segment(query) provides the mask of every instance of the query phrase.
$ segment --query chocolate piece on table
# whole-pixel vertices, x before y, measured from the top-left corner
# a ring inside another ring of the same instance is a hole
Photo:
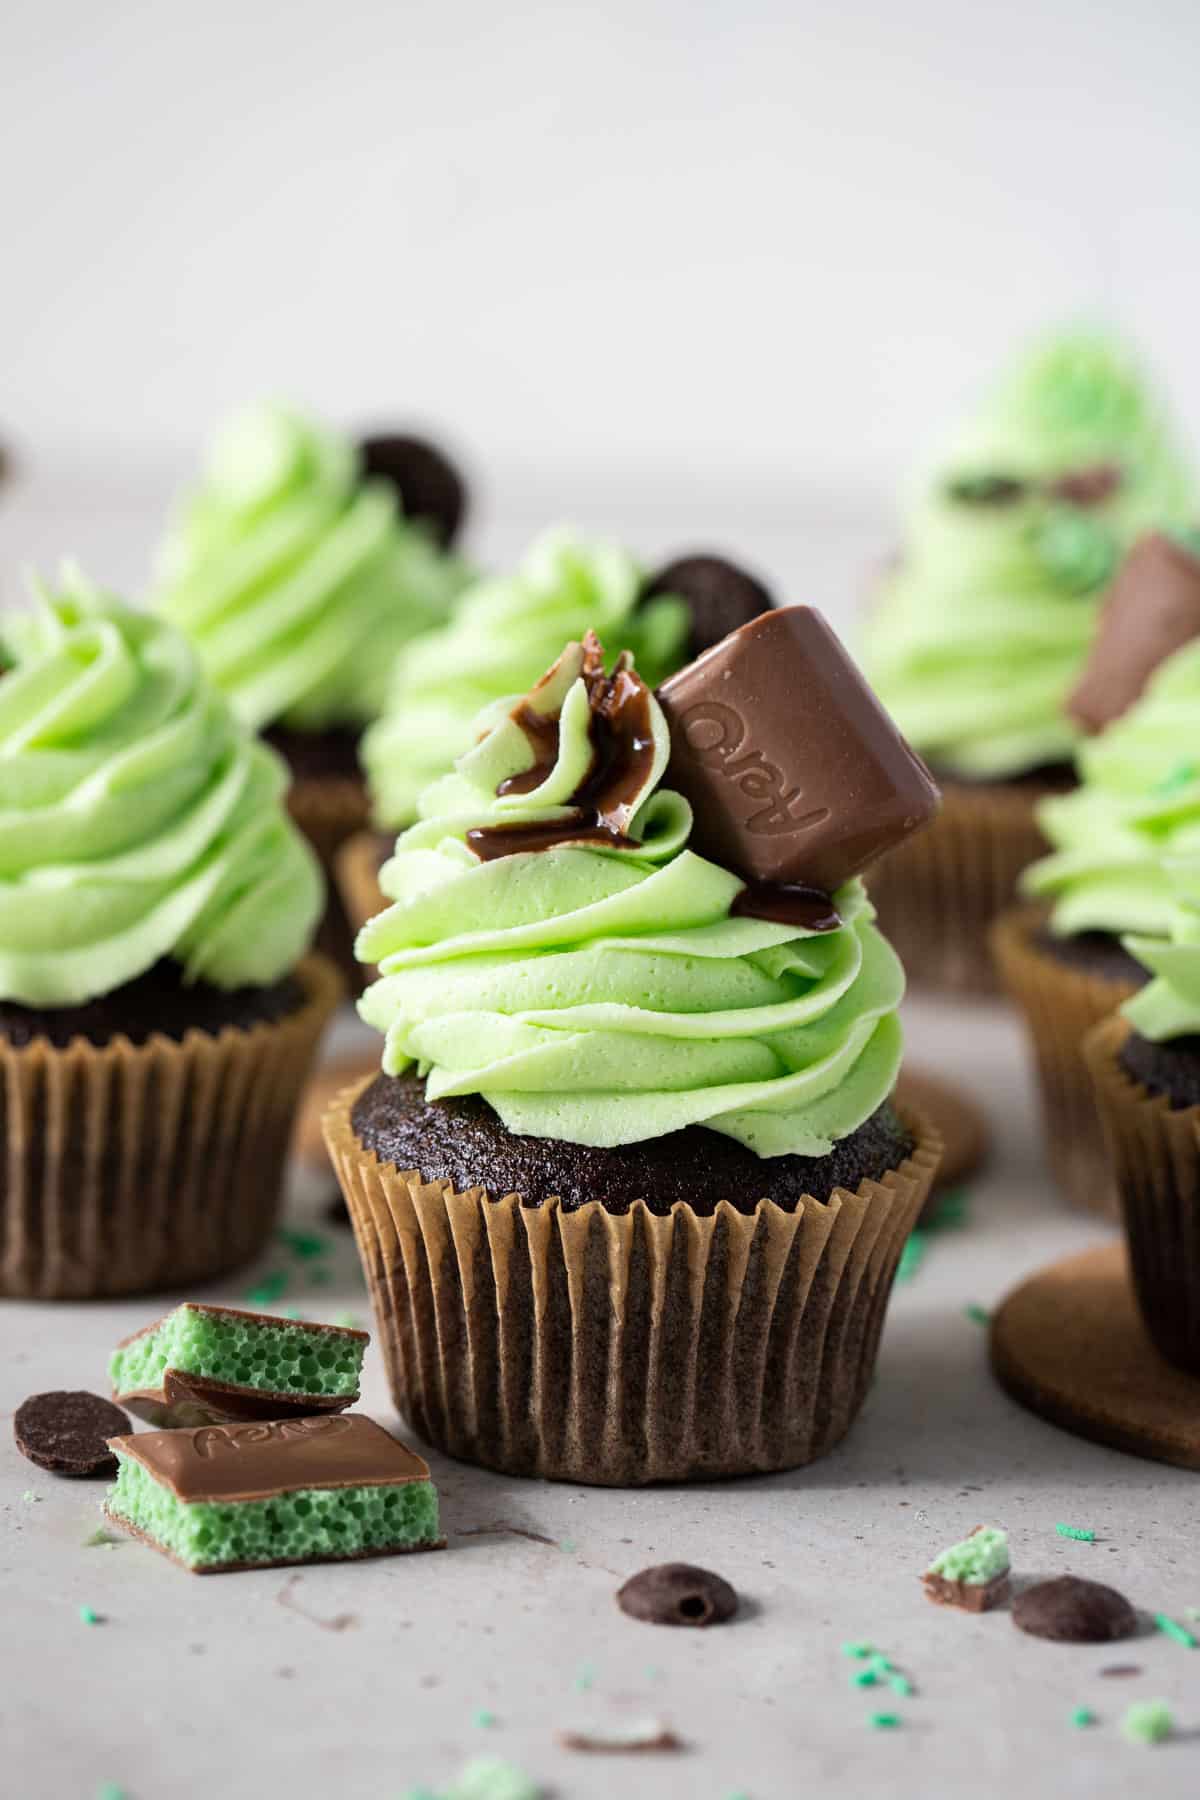
[[[438,1531],[437,1500],[425,1462],[363,1414],[340,1415],[114,1436],[109,1446],[119,1460],[118,1480],[106,1499],[105,1513],[115,1523],[198,1574],[317,1561],[344,1560],[445,1547]]]
[[[31,1396],[18,1407],[13,1420],[14,1439],[23,1456],[43,1469],[70,1478],[113,1474],[117,1462],[107,1443],[112,1434],[130,1430],[130,1422],[126,1414],[110,1401],[88,1392],[59,1390]]]
[[[1067,702],[1067,712],[1085,730],[1094,733],[1121,716],[1140,697],[1153,673],[1166,658],[1200,633],[1200,557],[1166,532],[1154,532],[1141,536],[1123,562],[1104,606],[1085,670]]]
[[[938,1604],[952,1606],[971,1612],[981,1613],[1001,1605],[1009,1598],[1010,1579],[1007,1573],[992,1578],[984,1583],[948,1579],[929,1570],[922,1577],[922,1583],[928,1598]]]
[[[433,444],[417,436],[396,434],[367,437],[359,444],[362,474],[389,482],[398,492],[406,518],[423,521],[432,531],[438,543],[444,547],[452,545],[458,535],[468,506],[465,482],[449,458]]]
[[[1116,1590],[1102,1583],[1072,1576],[1064,1576],[1039,1583],[1025,1590],[1015,1601],[1012,1611],[1013,1624],[1028,1634],[1059,1642],[1100,1643],[1129,1637],[1137,1631],[1137,1615],[1128,1600]]]
[[[618,1591],[617,1604],[629,1615],[644,1622],[674,1626],[703,1627],[728,1621],[737,1613],[738,1597],[731,1584],[717,1574],[699,1567],[682,1563],[668,1563],[650,1567],[627,1580]]]
[[[644,601],[663,595],[673,595],[687,602],[691,620],[687,654],[693,659],[719,642],[723,637],[773,607],[773,600],[767,589],[753,576],[725,558],[710,554],[696,554],[676,559],[649,578],[640,598]]]
[[[930,820],[941,798],[930,773],[903,738],[822,615],[805,605],[772,610],[747,624],[662,685],[657,696],[671,728],[672,754],[664,784],[685,794],[695,811],[690,847],[742,877],[749,886],[766,883],[832,892]]]
[[[1007,1535],[998,1527],[979,1525],[964,1540],[951,1546],[937,1556],[921,1578],[927,1597],[936,1603],[980,1613],[1005,1603],[1010,1592],[1010,1566]]]
[[[361,1364],[370,1335],[360,1330],[310,1321],[286,1319],[212,1304],[188,1302],[118,1344],[110,1369],[115,1401],[135,1415],[158,1427],[191,1427],[224,1421],[273,1420],[342,1411],[358,1401]]]

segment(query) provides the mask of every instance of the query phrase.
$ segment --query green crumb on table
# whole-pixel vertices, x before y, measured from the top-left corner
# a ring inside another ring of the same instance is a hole
[[[1197,1637],[1190,1631],[1167,1615],[1159,1613],[1154,1615],[1154,1622],[1157,1629],[1172,1640],[1187,1648],[1197,1648]]]
[[[922,1231],[914,1230],[904,1244],[897,1267],[895,1279],[898,1283],[904,1283],[912,1280],[918,1272],[926,1254],[927,1243]]]
[[[1091,1543],[1095,1541],[1096,1534],[1093,1529],[1073,1526],[1065,1523],[1056,1523],[1055,1530],[1058,1535],[1064,1538],[1080,1542]]]
[[[497,1723],[497,1715],[489,1709],[481,1708],[475,1711],[472,1722],[475,1727],[483,1729],[494,1727]]]
[[[846,1657],[858,1659],[866,1658],[874,1654],[872,1646],[868,1643],[851,1641],[841,1644],[841,1654]]]
[[[258,1305],[271,1304],[279,1300],[288,1289],[290,1278],[286,1272],[277,1270],[268,1272],[253,1286],[244,1293],[243,1297],[248,1303]]]
[[[91,1607],[87,1605],[81,1605],[79,1609],[79,1616],[82,1623],[89,1626],[93,1626],[102,1622],[102,1616]]]
[[[913,1692],[912,1684],[907,1677],[899,1673],[894,1673],[889,1676],[889,1684],[893,1691],[903,1697],[911,1696]]]
[[[1007,1534],[998,1527],[981,1526],[967,1538],[941,1552],[929,1565],[928,1573],[941,1577],[947,1581],[983,1585],[1008,1573],[1010,1566]]]
[[[1086,1706],[1079,1706],[1073,1710],[1070,1721],[1073,1726],[1079,1728],[1088,1727],[1097,1723],[1097,1716],[1093,1710]]]
[[[858,1687],[867,1687],[877,1685],[879,1678],[877,1672],[872,1668],[868,1667],[854,1672],[851,1676],[851,1684]]]
[[[878,1652],[873,1652],[870,1657],[870,1665],[877,1674],[884,1675],[892,1673],[894,1666],[886,1656]]]
[[[990,1321],[990,1313],[986,1308],[976,1303],[970,1303],[964,1307],[964,1316],[969,1320],[980,1325],[987,1325]]]
[[[24,1503],[29,1504],[37,1503],[41,1497],[32,1490],[25,1490],[22,1494],[21,1498]]]
[[[323,1237],[317,1234],[289,1228],[281,1228],[277,1234],[278,1239],[299,1259],[308,1259],[328,1255],[329,1244]]]
[[[1128,1708],[1121,1725],[1122,1733],[1130,1743],[1149,1745],[1161,1742],[1171,1735],[1174,1723],[1170,1709],[1164,1700],[1135,1703]]]
[[[96,1800],[129,1800],[125,1790],[115,1783],[106,1782],[101,1784],[96,1794]]]
[[[583,1664],[574,1677],[573,1685],[576,1692],[585,1692],[591,1689],[596,1677],[594,1666],[590,1664]]]
[[[577,1545],[576,1541],[570,1538],[565,1538],[558,1543],[560,1551],[567,1554],[573,1554],[577,1549]]]
[[[444,1796],[444,1800],[541,1800],[541,1788],[514,1765],[498,1759],[480,1757],[467,1764]]]
[[[870,1724],[873,1729],[884,1730],[893,1729],[899,1727],[901,1723],[901,1719],[899,1715],[893,1712],[875,1712],[870,1717]]]
[[[123,1541],[99,1526],[83,1542],[83,1547],[97,1547],[101,1546],[112,1547]]]

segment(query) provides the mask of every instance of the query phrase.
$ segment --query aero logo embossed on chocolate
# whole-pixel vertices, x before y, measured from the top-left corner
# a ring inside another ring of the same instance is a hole
[[[257,1422],[242,1426],[210,1426],[196,1430],[192,1435],[192,1444],[198,1456],[205,1457],[237,1451],[273,1440],[310,1442],[315,1438],[325,1438],[339,1434],[351,1428],[351,1420],[343,1415],[326,1418],[290,1419],[270,1422]]]
[[[771,610],[743,626],[662,685],[657,696],[671,728],[672,754],[664,785],[681,791],[694,809],[690,848],[737,874],[752,888],[783,885],[832,892],[935,816],[941,797],[927,769],[904,740],[822,615],[805,605]]]

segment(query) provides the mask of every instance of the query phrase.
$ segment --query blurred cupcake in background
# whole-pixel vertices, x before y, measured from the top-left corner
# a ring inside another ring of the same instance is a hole
[[[1114,1018],[1094,1028],[1085,1048],[1127,1233],[1134,1288],[1148,1335],[1165,1359],[1191,1374],[1200,1376],[1200,843],[1194,830],[1187,848],[1166,863],[1176,906],[1167,938],[1131,936],[1125,943],[1153,977]]]
[[[366,734],[362,744],[374,821],[385,832],[413,822],[421,790],[449,769],[488,724],[488,710],[528,690],[569,641],[592,629],[615,652],[630,649],[643,679],[652,686],[733,629],[770,607],[771,597],[756,579],[717,555],[683,557],[648,577],[628,551],[613,543],[584,539],[560,526],[538,536],[512,574],[481,578],[464,594],[451,619],[406,647],[397,660],[384,713]],[[338,861],[342,896],[352,923],[359,926],[382,908],[377,872],[392,839],[364,832],[346,845]]]
[[[1026,1017],[1042,1093],[1047,1153],[1057,1180],[1072,1204],[1116,1215],[1117,1195],[1082,1050],[1087,1033],[1137,992],[1147,975],[1122,940],[1126,933],[1160,941],[1170,935],[1178,908],[1167,865],[1200,845],[1200,536],[1151,532],[1137,542],[1113,586],[1087,667],[1067,706],[1081,728],[1095,732],[1077,750],[1078,790],[1042,802],[1037,816],[1053,852],[1027,869],[1020,884],[1025,894],[1053,905],[1015,908],[997,921],[993,941],[1002,978]]]
[[[866,670],[903,731],[929,762],[943,787],[944,808],[938,824],[882,868],[873,888],[880,915],[913,979],[964,991],[991,991],[996,984],[986,943],[989,922],[1013,899],[1020,871],[1046,848],[1034,816],[1039,800],[1074,785],[1071,759],[1079,733],[1065,706],[1087,657],[1100,606],[1125,550],[1143,529],[1190,520],[1194,492],[1191,476],[1136,362],[1118,341],[1079,330],[1046,337],[1020,358],[940,462],[912,509],[899,559],[879,588],[865,643]]]
[[[466,507],[462,480],[443,454],[417,438],[375,437],[360,444],[280,406],[261,405],[232,420],[211,446],[201,482],[182,502],[160,553],[154,605],[192,639],[209,674],[244,725],[272,742],[292,771],[289,807],[330,875],[338,846],[367,820],[366,792],[358,757],[360,734],[382,708],[392,664],[403,644],[444,620],[469,574],[451,550]],[[350,935],[335,895],[331,895],[321,943],[353,970]]]
[[[0,629],[0,1295],[85,1299],[207,1280],[253,1257],[270,1234],[280,1197],[293,1114],[322,1029],[342,989],[324,958],[305,955],[322,906],[321,871],[285,809],[286,768],[274,753],[248,736],[203,674],[192,646],[163,621],[126,607],[73,576],[29,613],[4,614]]]

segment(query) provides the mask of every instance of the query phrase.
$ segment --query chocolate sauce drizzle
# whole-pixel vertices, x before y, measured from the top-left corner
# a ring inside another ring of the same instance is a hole
[[[826,932],[840,928],[842,921],[828,894],[822,890],[804,885],[779,882],[758,882],[749,884],[737,895],[730,908],[731,916],[749,916],[814,932]]]

